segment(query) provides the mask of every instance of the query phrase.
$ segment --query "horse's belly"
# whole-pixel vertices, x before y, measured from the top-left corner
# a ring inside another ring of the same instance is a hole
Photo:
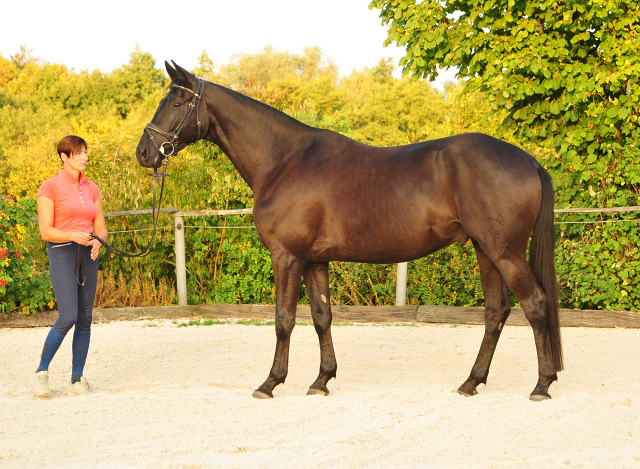
[[[465,242],[469,237],[456,222],[446,227],[422,227],[418,229],[401,231],[393,230],[380,230],[356,231],[336,233],[333,237],[323,237],[316,240],[313,245],[311,255],[311,262],[343,261],[369,263],[394,263],[408,261],[423,257],[439,250],[455,242]]]

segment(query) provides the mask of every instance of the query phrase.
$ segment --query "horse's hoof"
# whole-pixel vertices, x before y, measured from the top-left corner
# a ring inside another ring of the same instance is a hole
[[[329,391],[316,388],[309,388],[307,395],[318,395],[327,396],[329,393]]]
[[[531,394],[530,396],[530,400],[537,402],[538,402],[551,399],[551,396],[547,394]]]
[[[477,392],[475,388],[471,386],[467,385],[464,385],[467,383],[465,383],[457,389],[458,394],[459,394],[466,397],[471,397],[477,395]]]
[[[274,395],[270,395],[264,392],[257,390],[255,390],[252,395],[252,397],[259,399],[272,399]]]

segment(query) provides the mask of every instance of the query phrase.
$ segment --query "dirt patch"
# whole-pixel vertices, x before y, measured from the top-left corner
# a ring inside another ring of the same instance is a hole
[[[169,321],[152,322],[119,322],[95,325],[85,374],[95,393],[89,397],[69,397],[64,392],[71,368],[71,335],[65,341],[50,367],[52,394],[51,399],[32,398],[30,387],[48,328],[0,329],[0,467],[15,468],[158,468],[401,468],[536,467],[640,468],[640,330],[568,328],[563,330],[566,369],[550,390],[553,400],[536,403],[527,399],[537,380],[537,366],[531,328],[506,327],[498,347],[487,386],[479,388],[479,395],[466,399],[453,391],[467,378],[482,338],[483,327],[438,325],[333,327],[333,333],[338,363],[338,378],[329,382],[330,396],[305,396],[319,369],[318,341],[312,326],[296,326],[292,339],[288,382],[276,388],[274,400],[255,400],[250,393],[266,379],[273,357],[275,338],[273,326],[221,325],[181,327]]]

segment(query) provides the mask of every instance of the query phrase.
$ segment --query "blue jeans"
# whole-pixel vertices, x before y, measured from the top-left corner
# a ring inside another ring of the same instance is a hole
[[[90,339],[93,307],[96,291],[97,283],[98,261],[90,258],[91,246],[82,246],[74,242],[66,243],[55,243],[47,242],[47,250],[49,261],[50,277],[58,306],[59,317],[46,338],[38,371],[47,370],[51,361],[69,330],[75,325],[72,348],[73,353],[72,374],[72,380],[82,375],[88,352]]]

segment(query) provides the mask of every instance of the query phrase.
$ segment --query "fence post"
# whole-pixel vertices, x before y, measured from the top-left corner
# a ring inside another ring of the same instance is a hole
[[[187,299],[186,268],[185,247],[184,224],[184,220],[182,216],[174,216],[175,242],[176,270],[176,283],[178,299],[178,305],[182,306],[188,304]]]
[[[408,265],[406,261],[405,262],[397,264],[396,298],[395,305],[398,306],[405,306],[406,302],[407,275]]]

